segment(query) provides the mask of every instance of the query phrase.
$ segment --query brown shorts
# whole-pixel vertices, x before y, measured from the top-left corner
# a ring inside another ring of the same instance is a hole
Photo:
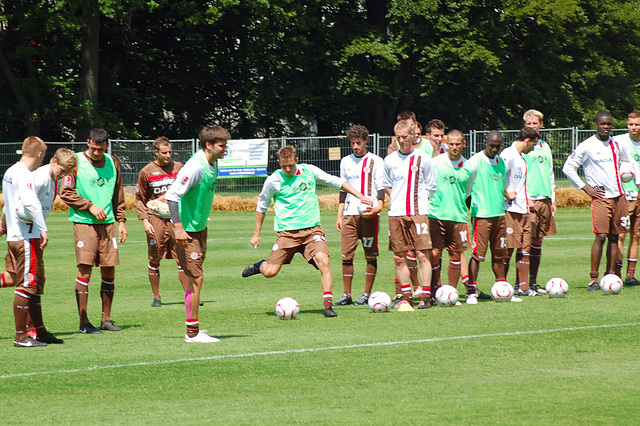
[[[107,267],[119,265],[118,243],[116,231],[116,223],[102,224],[87,224],[74,222],[73,226],[77,265],[85,265]]]
[[[365,254],[365,258],[370,258],[377,257],[379,253],[378,243],[379,223],[379,216],[367,219],[361,216],[345,216],[342,218],[341,241],[342,261],[352,261],[359,240],[362,242],[362,246]]]
[[[148,256],[149,260],[173,259],[177,257],[176,246],[171,236],[171,229],[172,227],[169,219],[164,219],[150,215],[148,219],[154,230],[155,238],[150,237],[147,233]]]
[[[207,243],[207,228],[198,232],[186,232],[191,238],[188,242],[185,248],[179,248],[175,242],[175,235],[173,226],[170,226],[170,233],[174,244],[176,244],[176,252],[179,263],[187,276],[194,278],[198,278],[203,276],[203,270],[202,265],[206,257]]]
[[[506,226],[507,244],[509,249],[522,249],[527,252],[530,250],[531,234],[531,224],[529,214],[521,214],[507,211],[505,212]]]
[[[407,252],[412,250],[419,251],[424,251],[432,248],[432,243],[429,231],[429,217],[425,215],[415,215],[411,216],[389,216],[389,250],[399,256],[405,256]]]
[[[434,218],[430,218],[430,232],[433,248],[442,250],[446,249],[450,252],[460,253],[465,251],[468,247],[469,233],[467,223],[463,223],[450,221],[442,221]]]
[[[627,200],[623,195],[615,198],[594,198],[591,204],[593,228],[593,232],[597,234],[618,234],[629,231],[629,222]]]
[[[506,220],[504,216],[489,218],[471,218],[473,236],[472,239],[472,257],[479,261],[484,262],[489,242],[491,243],[492,260],[499,261],[506,259],[507,255],[507,249],[508,245],[506,231]]]
[[[33,239],[7,242],[8,246],[8,250],[5,261],[6,265],[6,271],[15,277],[16,288],[21,289],[25,292],[32,295],[39,295],[43,294],[43,289],[46,280],[43,259],[43,253],[40,247],[40,239]]]
[[[289,264],[296,253],[301,253],[308,263],[317,268],[313,259],[316,254],[321,253],[329,254],[329,247],[325,237],[325,232],[322,226],[315,226],[315,227],[298,230],[286,231],[277,232],[277,237],[267,263],[278,265]]]
[[[629,230],[633,230],[637,231],[640,230],[640,221],[638,217],[640,214],[640,202],[637,200],[627,200],[629,217]]]
[[[551,207],[551,199],[547,198],[542,200],[533,200],[534,207],[531,210],[529,216],[531,224],[531,234],[532,238],[541,238],[547,236],[556,234],[556,229],[555,218],[552,214]]]

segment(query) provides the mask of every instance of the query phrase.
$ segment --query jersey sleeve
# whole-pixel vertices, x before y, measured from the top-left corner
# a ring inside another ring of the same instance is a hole
[[[42,206],[36,192],[35,183],[32,174],[34,172],[30,172],[19,180],[18,187],[19,195],[25,211],[32,220],[37,229],[41,232],[47,232],[47,228],[42,209]]]
[[[580,178],[577,172],[578,168],[584,164],[586,152],[584,148],[584,144],[580,143],[576,148],[569,156],[565,162],[563,168],[563,172],[569,179],[573,184],[573,185],[579,189],[582,189],[585,185],[584,181]]]
[[[310,164],[308,164],[304,167],[309,167],[316,179],[340,189],[345,180],[345,179],[330,174],[324,171],[318,167]]]
[[[267,178],[264,183],[261,191],[259,195],[257,204],[256,211],[262,213],[266,213],[270,205],[272,199],[277,193],[279,189],[277,177],[273,174]]]
[[[147,197],[149,186],[148,178],[147,167],[144,167],[139,173],[136,188],[136,208],[137,216],[139,220],[148,219],[148,213],[147,202],[149,201]]]

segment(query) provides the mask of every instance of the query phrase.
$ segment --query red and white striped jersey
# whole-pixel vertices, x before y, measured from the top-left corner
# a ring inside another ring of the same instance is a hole
[[[363,157],[357,157],[353,154],[343,157],[340,164],[340,177],[364,195],[376,199],[378,191],[383,190],[383,172],[384,166],[382,158],[368,151]],[[354,216],[359,215],[358,210],[359,200],[351,194],[347,193],[343,215],[348,216]]]
[[[409,154],[403,154],[399,151],[395,151],[384,159],[384,172],[383,185],[385,189],[391,189],[391,197],[388,212],[389,216],[424,215],[428,214],[429,197],[433,195],[436,190],[436,181],[434,168],[430,157],[421,151],[415,149]]]

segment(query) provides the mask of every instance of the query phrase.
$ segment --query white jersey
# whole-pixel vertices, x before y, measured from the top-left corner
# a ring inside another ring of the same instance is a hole
[[[582,165],[587,184],[597,190],[601,189],[605,191],[604,198],[615,198],[624,194],[619,174],[619,170],[620,162],[629,160],[627,152],[620,149],[619,144],[610,137],[607,141],[601,141],[594,135],[580,143],[573,152],[567,159],[563,167],[563,172],[579,190],[585,186],[584,182],[577,173],[577,169]],[[636,176],[636,183],[640,182],[640,176]]]
[[[384,159],[384,176],[383,185],[385,189],[391,189],[391,196],[388,213],[389,216],[427,215],[429,203],[428,199],[435,193],[436,187],[435,171],[430,157],[421,151],[415,149],[409,154],[403,154],[399,151],[395,151]]]
[[[343,157],[340,163],[340,177],[360,192],[365,196],[377,199],[377,192],[383,189],[383,176],[384,166],[382,158],[368,151],[364,156],[358,157],[353,154]],[[348,216],[355,216],[359,215],[358,209],[359,201],[355,196],[347,193],[343,215]]]
[[[5,204],[3,210],[6,222],[7,241],[21,241],[34,238],[40,238],[41,232],[48,232],[40,201],[37,194],[32,172],[28,168],[24,163],[18,162],[12,166],[5,172],[2,185]],[[22,219],[17,216],[19,211],[24,212],[21,213]],[[32,224],[26,221],[31,220]]]
[[[50,165],[48,164],[37,169],[32,173],[37,195],[40,201],[42,208],[43,214],[45,221],[50,212],[58,190],[59,182],[58,180],[54,180],[51,176]]]
[[[504,198],[504,207],[505,211],[522,214],[529,213],[527,189],[526,188],[527,167],[526,162],[522,154],[518,152],[515,146],[515,141],[511,146],[506,148],[500,153],[500,157],[504,160],[505,164],[506,180],[506,191],[511,192],[515,191],[516,197],[512,202]]]
[[[266,213],[272,198],[276,196],[280,191],[281,182],[278,173],[273,173],[266,178],[257,202],[256,212]],[[333,186],[340,189],[345,180],[339,177],[332,175],[313,165],[309,164],[296,164],[297,169],[296,174],[301,174],[305,168],[313,173],[316,179]]]
[[[634,168],[634,175],[637,176],[640,174],[640,142],[636,142],[631,138],[629,133],[613,136],[614,141],[618,142],[621,150],[626,153],[627,160]],[[638,197],[638,189],[637,185],[633,185],[623,184],[623,188],[627,200],[636,200]]]

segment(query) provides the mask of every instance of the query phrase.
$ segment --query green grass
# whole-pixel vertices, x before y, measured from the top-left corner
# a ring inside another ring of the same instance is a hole
[[[337,319],[323,318],[319,274],[298,256],[273,279],[239,277],[245,264],[267,257],[274,240],[269,213],[259,249],[253,249],[248,242],[253,230],[253,213],[215,213],[211,216],[209,249],[205,265],[204,307],[200,308],[201,325],[223,341],[207,345],[184,344],[184,299],[172,261],[162,261],[162,308],[150,308],[152,298],[146,274],[146,248],[141,224],[130,214],[129,241],[121,246],[121,264],[117,269],[113,317],[124,331],[80,336],[73,289],[76,272],[71,225],[62,213],[53,213],[49,218],[51,243],[44,253],[48,279],[43,300],[46,325],[66,343],[37,349],[13,348],[12,289],[0,290],[0,355],[1,423],[88,423],[241,423],[332,423],[545,424],[637,424],[640,320],[640,288],[625,288],[619,297],[586,292],[592,239],[589,209],[564,209],[558,212],[558,235],[545,239],[540,283],[557,275],[566,279],[571,289],[566,299],[531,298],[519,303],[480,302],[477,306],[441,307],[410,313],[371,314],[366,307],[339,307]],[[322,215],[331,248],[336,298],[341,294],[339,235],[333,225],[336,212],[330,210]],[[297,321],[280,321],[274,314],[275,301],[284,296],[295,297],[303,309]],[[393,263],[391,253],[382,251],[376,288],[393,294]],[[100,318],[98,275],[91,280],[89,314],[95,325]],[[479,286],[488,293],[492,280],[489,264],[482,264]],[[363,256],[358,252],[354,293],[362,292]],[[382,219],[381,248],[387,248],[387,218]]]

